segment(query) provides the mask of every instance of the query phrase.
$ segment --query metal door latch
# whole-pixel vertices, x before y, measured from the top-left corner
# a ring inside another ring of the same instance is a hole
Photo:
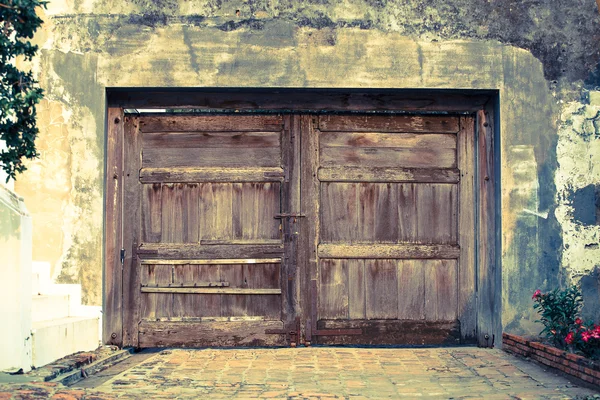
[[[121,249],[120,252],[120,258],[121,264],[124,264],[124,262],[126,255],[126,251],[125,249]]]

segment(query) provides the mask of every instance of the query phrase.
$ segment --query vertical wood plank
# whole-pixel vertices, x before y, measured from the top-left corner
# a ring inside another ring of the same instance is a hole
[[[279,221],[274,218],[275,214],[279,213],[280,209],[279,200],[280,196],[279,183],[262,182],[264,183],[233,183],[233,226],[234,238],[239,239],[277,239],[279,236]]]
[[[415,184],[397,184],[398,196],[398,241],[413,243],[417,241],[417,193]]]
[[[348,297],[349,319],[366,319],[366,293],[365,264],[365,260],[355,259],[349,259],[345,260],[348,270]]]
[[[199,186],[200,197],[199,202],[199,239],[231,239],[233,236],[232,223],[232,183],[201,183]]]
[[[495,338],[496,333],[500,334],[498,313],[499,309],[496,284],[497,279],[495,247],[496,243],[495,232],[495,187],[494,148],[493,121],[486,110],[480,110],[477,114],[478,180],[477,184],[479,196],[478,218],[479,224],[477,245],[478,249],[478,278],[477,337],[478,344],[483,347],[489,347],[493,345],[495,339],[500,341],[500,337]]]
[[[195,296],[193,302],[194,306],[193,311],[190,316],[199,317],[217,317],[221,316],[221,302],[224,295],[210,294],[204,294]],[[194,279],[199,282],[217,282],[221,280],[220,265],[197,265],[195,272]]]
[[[417,241],[420,243],[435,243],[434,239],[438,228],[438,216],[435,207],[436,186],[433,184],[423,183],[416,185],[417,196],[416,194],[417,204],[416,210],[417,212]]]
[[[162,201],[161,197],[162,193],[162,183],[156,183],[152,184],[142,184],[142,242],[153,243],[160,243],[162,226],[162,218],[161,214],[162,206]]]
[[[456,260],[427,260],[425,266],[425,319],[432,321],[452,321],[456,320],[457,314],[457,297],[458,299],[457,287]]]
[[[397,260],[377,259],[379,260],[365,260],[366,288],[367,288],[366,309],[366,315],[367,319],[394,319],[398,318],[398,287]]]
[[[122,279],[122,267],[120,261],[120,251],[122,244],[122,236],[121,232],[122,220],[123,152],[123,134],[124,130],[123,115],[123,110],[119,108],[109,108],[107,114],[106,160],[105,171],[105,217],[104,224],[105,244],[103,284],[103,343],[113,345],[122,346],[123,340]]]
[[[476,264],[475,255],[475,214],[476,210],[475,191],[475,122],[472,116],[460,118],[460,130],[458,134],[458,165],[460,172],[459,195],[459,210],[458,225],[460,252],[458,269],[459,279],[458,318],[461,322],[461,338],[466,341],[474,340],[476,334],[476,330],[475,273]]]
[[[243,266],[243,271],[244,281],[247,282],[247,287],[253,289],[279,289],[281,286],[280,269],[280,265],[276,264],[248,264]],[[282,295],[246,295],[246,314],[249,316],[261,316],[268,320],[281,320]]]
[[[348,319],[348,267],[345,260],[339,260],[329,259],[320,261],[319,282],[319,315],[320,319]]]
[[[282,291],[281,300],[281,317],[285,324],[292,324],[301,306],[298,301],[298,297],[300,281],[298,277],[298,258],[299,244],[298,235],[301,221],[290,218],[276,221],[277,229],[282,229],[278,232],[284,243],[285,257],[281,264],[280,275],[280,286]],[[300,139],[301,135],[300,126],[300,115],[284,115],[284,128],[281,135],[282,164],[286,177],[280,187],[281,198],[280,203],[280,211],[288,213],[304,213],[300,198]],[[302,321],[303,326],[306,321]]]
[[[316,328],[316,304],[318,300],[311,296],[310,281],[318,278],[318,259],[317,250],[320,237],[320,222],[319,218],[320,212],[320,186],[317,177],[317,173],[319,166],[319,131],[312,128],[314,123],[316,125],[317,116],[301,115],[300,120],[299,133],[301,137],[301,163],[302,167],[301,178],[301,201],[306,217],[301,219],[300,224],[299,250],[298,257],[298,275],[300,279],[299,300],[300,304],[306,304],[311,306],[302,308],[301,313],[301,320],[306,321],[313,315],[312,323]]]
[[[123,266],[123,277],[124,285],[123,289],[124,315],[123,344],[127,346],[138,346],[138,326],[140,319],[140,305],[141,301],[140,282],[140,266],[137,254],[137,250],[141,228],[141,204],[142,186],[139,180],[139,171],[141,167],[141,133],[139,127],[139,118],[128,115],[125,119],[124,144],[124,184],[123,247],[125,251],[125,258]]]
[[[359,231],[358,210],[359,206],[358,191],[358,184],[354,183],[347,183],[325,182],[320,185],[321,191],[321,240],[325,242],[352,242],[359,238]]]
[[[358,215],[357,221],[358,228],[357,239],[361,242],[391,243],[396,242],[398,235],[398,212],[397,189],[395,184],[389,183],[365,183],[358,184]]]
[[[398,319],[421,320],[425,318],[425,260],[399,260],[398,265]]]
[[[146,319],[155,319],[156,315],[157,303],[158,295],[154,293],[142,293],[141,298],[140,317]],[[142,265],[140,275],[141,284],[146,285],[157,285],[156,277],[155,273],[156,269],[162,267],[159,265]]]
[[[221,317],[243,316],[247,316],[247,295],[221,295]],[[247,278],[244,277],[243,265],[234,264],[236,265],[220,265],[220,275],[221,281],[225,281],[230,283],[230,287],[235,288],[244,288],[248,287]]]

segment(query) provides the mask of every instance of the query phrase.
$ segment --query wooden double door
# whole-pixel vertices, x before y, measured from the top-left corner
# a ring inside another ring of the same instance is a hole
[[[455,344],[473,341],[476,334],[475,296],[474,117],[439,115],[326,114],[252,114],[156,115],[125,115],[123,133],[123,184],[121,188],[122,344],[140,347],[169,346],[281,346],[304,343],[409,344]]]

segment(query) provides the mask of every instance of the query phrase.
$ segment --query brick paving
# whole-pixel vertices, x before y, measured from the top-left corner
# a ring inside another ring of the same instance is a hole
[[[292,399],[322,399],[345,398],[353,399],[416,398],[463,399],[587,399],[600,398],[599,392],[577,386],[566,378],[547,371],[538,365],[497,350],[469,348],[413,349],[312,347],[308,348],[264,349],[173,349],[162,351],[119,373],[93,387],[67,388],[49,383],[36,383],[0,386],[0,398],[109,399],[113,398],[132,399],[140,398],[165,399],[219,399],[224,398],[247,399],[255,398]]]

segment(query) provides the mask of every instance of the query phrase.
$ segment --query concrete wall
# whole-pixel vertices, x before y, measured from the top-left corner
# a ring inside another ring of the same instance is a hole
[[[384,0],[240,1],[218,0],[134,0],[126,3],[107,0],[55,0],[43,14],[45,25],[35,39],[42,49],[33,66],[48,97],[39,107],[40,137],[38,143],[41,155],[18,180],[16,190],[23,195],[34,218],[34,258],[51,262],[59,282],[82,282],[85,303],[101,304],[102,190],[104,143],[105,88],[116,87],[259,87],[499,89],[500,93],[501,238],[503,324],[510,333],[538,332],[530,296],[536,288],[544,290],[573,281],[586,281],[586,301],[594,308],[600,305],[593,271],[597,262],[597,229],[588,224],[582,232],[571,202],[582,197],[575,191],[598,182],[582,179],[574,187],[569,180],[569,167],[582,176],[599,169],[597,156],[584,160],[571,157],[573,152],[593,152],[598,132],[574,141],[572,127],[580,112],[589,113],[585,89],[600,84],[599,58],[600,20],[593,0],[562,2],[540,0],[534,4],[513,0],[392,1]],[[579,262],[576,247],[590,255],[585,263]]]
[[[2,274],[0,281],[0,320],[2,324],[0,331],[0,371],[17,371],[22,368],[26,372],[31,368],[32,342],[30,335],[32,323],[31,312],[31,251],[32,247],[31,232],[31,219],[28,214],[22,199],[18,197],[2,183],[0,183],[0,270]]]

